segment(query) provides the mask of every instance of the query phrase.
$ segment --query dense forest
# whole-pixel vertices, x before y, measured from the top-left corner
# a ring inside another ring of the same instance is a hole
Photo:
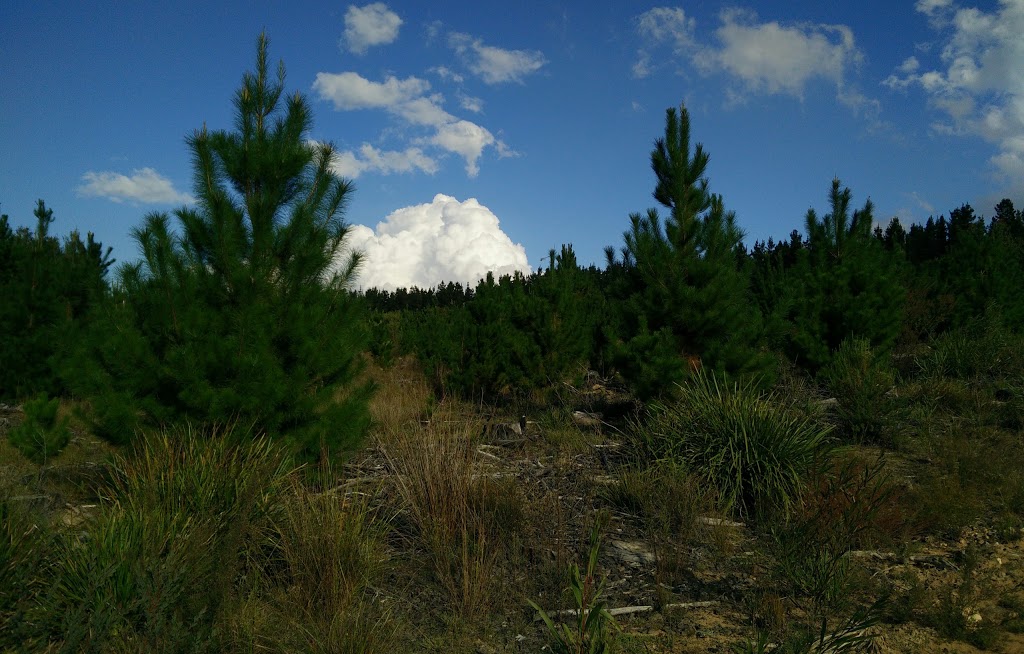
[[[1022,595],[978,591],[976,549],[959,549],[955,578],[939,588],[856,573],[851,553],[865,551],[909,567],[925,539],[967,540],[986,529],[983,546],[1019,541],[1024,520],[1024,213],[1005,198],[986,215],[965,204],[917,225],[877,216],[866,189],[851,190],[832,178],[786,240],[746,243],[741,222],[707,177],[708,152],[693,140],[687,107],[669,108],[650,157],[654,206],[623,217],[622,241],[609,245],[602,265],[581,266],[570,243],[555,247],[537,272],[420,288],[355,292],[361,256],[346,249],[345,206],[353,185],[331,173],[332,146],[307,141],[312,118],[307,101],[269,73],[267,39],[261,36],[256,63],[235,96],[235,131],[198,130],[186,138],[195,164],[195,205],[147,215],[132,233],[139,253],[113,253],[88,234],[54,235],[60,217],[39,200],[34,231],[0,217],[0,400],[8,413],[0,479],[0,649],[6,651],[522,651],[545,644],[555,652],[672,651],[687,635],[659,627],[676,646],[630,645],[640,628],[614,619],[599,583],[603,533],[634,530],[651,549],[653,599],[643,609],[660,615],[693,599],[732,606],[738,630],[725,640],[736,651],[855,651],[897,624],[915,624],[945,638],[989,649],[1021,630]],[[477,458],[498,460],[512,446],[522,460],[548,460],[569,489],[500,481],[509,471],[482,474]],[[704,580],[695,552],[717,552],[714,565],[765,583],[724,590]],[[726,563],[739,547],[706,525],[746,525],[756,562]]]

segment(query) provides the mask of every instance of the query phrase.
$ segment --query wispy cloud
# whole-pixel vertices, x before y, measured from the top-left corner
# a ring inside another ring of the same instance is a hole
[[[86,172],[82,177],[83,184],[76,188],[77,194],[88,197],[102,197],[118,203],[128,201],[149,204],[159,204],[194,203],[196,198],[188,194],[177,191],[170,180],[162,176],[153,169],[148,167],[134,170],[130,176],[115,172]]]
[[[340,44],[351,52],[357,54],[363,54],[372,46],[385,45],[393,42],[398,38],[399,29],[403,22],[401,18],[383,3],[373,3],[362,7],[350,6],[345,15],[345,30]]]
[[[423,152],[421,148],[411,147],[401,151],[382,151],[367,143],[363,143],[357,151],[338,151],[331,157],[331,171],[342,177],[354,179],[366,172],[377,172],[382,174],[407,173],[418,171],[428,174],[435,174],[438,169],[437,161]]]
[[[482,113],[483,111],[484,102],[481,98],[467,95],[461,92],[458,95],[461,108],[474,113]]]
[[[522,82],[524,77],[537,71],[547,63],[545,56],[538,50],[517,50],[505,49],[484,44],[482,40],[460,32],[451,32],[449,36],[449,46],[466,59],[469,70],[489,85],[510,82]]]

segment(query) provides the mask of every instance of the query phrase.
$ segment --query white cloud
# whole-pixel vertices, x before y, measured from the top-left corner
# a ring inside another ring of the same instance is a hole
[[[1024,23],[1024,0],[1002,0],[990,13],[974,8],[960,8],[951,1],[921,0],[915,5],[918,11],[930,17],[940,10],[945,11],[946,21],[932,21],[932,26],[940,35],[939,64],[933,68],[900,66],[883,84],[896,89],[919,87],[926,93],[932,106],[945,114],[946,120],[936,122],[932,128],[941,133],[977,135],[998,148],[998,153],[989,158],[994,170],[1011,184],[1017,193],[1024,191],[1024,124]]]
[[[650,56],[645,50],[642,49],[637,52],[638,58],[631,68],[632,74],[635,78],[642,79],[648,77],[652,72]]]
[[[343,41],[349,51],[358,54],[364,54],[370,46],[383,45],[391,43],[397,39],[399,29],[403,22],[401,18],[383,3],[374,3],[361,7],[349,6],[345,16],[345,29],[343,37]]]
[[[331,100],[337,110],[347,110],[377,108],[389,108],[411,100],[420,96],[431,88],[429,82],[412,76],[402,81],[393,76],[387,77],[384,82],[372,82],[353,72],[347,72],[336,74],[322,72],[317,74],[312,88],[318,92],[321,98]]]
[[[940,12],[948,9],[952,7],[952,0],[918,0],[915,4],[915,9],[919,12],[923,13],[929,16],[933,16]]]
[[[343,177],[353,179],[368,171],[386,174],[420,171],[429,174],[435,174],[438,169],[438,163],[419,148],[413,147],[400,151],[382,151],[365,142],[357,152],[341,151],[335,153],[331,162],[331,170],[336,174]]]
[[[409,122],[416,125],[438,127],[454,121],[455,117],[442,108],[440,104],[444,98],[438,94],[413,99],[395,106],[391,110]]]
[[[473,284],[491,271],[497,276],[518,271],[528,273],[530,269],[525,249],[512,241],[501,229],[498,218],[487,208],[473,198],[463,201],[438,193],[431,203],[402,208],[389,215],[373,229],[355,224],[350,231],[349,246],[364,252],[365,258],[357,282],[360,287],[393,290],[400,287],[416,286],[424,288],[451,281]]]
[[[487,84],[496,84],[506,82],[522,82],[524,76],[537,71],[548,62],[542,52],[534,50],[511,50],[485,45],[482,40],[463,33],[454,32],[449,35],[449,44],[457,53],[466,57],[469,69]]]
[[[149,167],[134,170],[131,176],[113,172],[86,172],[82,177],[83,184],[75,189],[81,196],[96,197],[103,197],[118,203],[128,200],[133,202],[170,204],[195,202],[194,197],[186,193],[182,193],[174,189],[172,182]]]
[[[677,53],[681,53],[693,46],[696,21],[692,18],[687,18],[683,9],[679,8],[659,7],[645,12],[636,18],[637,30],[641,37],[659,42],[670,42]]]
[[[437,66],[429,69],[429,71],[437,75],[444,81],[451,81],[457,84],[460,84],[464,81],[464,77],[445,66]]]
[[[748,90],[773,94],[783,93],[802,98],[807,83],[816,78],[832,82],[840,91],[844,88],[846,72],[862,61],[862,55],[856,46],[853,32],[844,25],[807,24],[784,26],[776,22],[757,23],[754,13],[738,10],[726,10],[721,15],[722,24],[715,33],[719,46],[701,48],[695,63],[709,71],[722,70],[741,80]]]
[[[479,97],[469,96],[460,92],[458,95],[461,107],[466,110],[475,113],[481,113],[483,110],[484,101]]]
[[[430,83],[412,76],[402,81],[392,76],[381,82],[373,82],[352,71],[338,74],[318,73],[313,86],[322,99],[330,100],[338,110],[383,109],[413,126],[424,127],[434,130],[431,135],[414,139],[416,145],[431,145],[464,158],[468,175],[474,178],[479,172],[478,161],[486,148],[497,145],[497,141],[491,132],[478,124],[456,117],[441,107],[444,99],[441,94],[429,94]],[[344,158],[343,170],[376,170],[380,172],[393,172],[399,169],[391,167],[359,167],[356,155],[350,153],[352,158]],[[423,157],[417,160],[424,165],[429,158],[417,148],[413,148]],[[414,164],[413,168],[428,171],[429,166]],[[429,172],[436,172],[436,165]],[[504,155],[499,147],[499,156]]]
[[[485,148],[495,144],[495,138],[487,129],[468,121],[461,120],[440,126],[435,135],[428,141],[434,144],[463,157],[466,163],[466,171],[469,177],[475,177],[479,174],[478,160]]]
[[[782,24],[775,21],[761,22],[753,11],[729,8],[719,14],[719,24],[711,40],[703,41],[697,38],[696,22],[679,8],[657,7],[640,15],[636,18],[638,35],[650,45],[640,49],[632,70],[633,77],[644,78],[654,70],[651,47],[668,46],[676,58],[684,60],[703,74],[726,73],[739,84],[726,90],[728,104],[743,103],[749,93],[782,94],[802,98],[809,83],[816,80],[824,81],[835,88],[837,100],[859,114],[865,114],[875,125],[880,107],[878,101],[865,95],[849,82],[850,73],[862,63],[863,55],[857,46],[852,30],[844,25],[812,23]]]
[[[655,7],[636,17],[635,21],[637,34],[646,42],[658,44],[666,43],[672,46],[674,54],[678,56],[688,54],[695,44],[695,20],[686,16],[682,8]],[[637,59],[631,70],[633,77],[640,79],[650,76],[655,68],[651,62],[651,54],[647,49],[642,48],[637,51]]]

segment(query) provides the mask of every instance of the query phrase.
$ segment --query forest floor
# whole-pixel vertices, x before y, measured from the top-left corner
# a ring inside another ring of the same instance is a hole
[[[377,426],[371,442],[337,471],[337,481],[326,491],[342,498],[362,497],[381,526],[382,567],[366,592],[387,630],[390,651],[502,653],[550,651],[549,634],[528,600],[553,613],[577,606],[567,588],[572,563],[585,567],[590,535],[596,523],[601,525],[596,577],[603,582],[603,598],[618,622],[614,651],[630,653],[769,651],[842,651],[825,647],[800,649],[792,643],[819,635],[823,616],[829,633],[839,630],[860,610],[886,597],[867,631],[873,652],[1024,652],[1024,542],[1021,531],[977,522],[945,538],[895,523],[889,531],[900,536],[874,548],[846,550],[819,598],[794,590],[793,573],[783,571],[772,526],[723,513],[699,484],[672,486],[673,482],[638,476],[625,422],[573,420],[573,411],[593,409],[596,397],[613,393],[597,382],[566,390],[557,410],[526,413],[525,432],[516,413],[468,405],[432,403],[423,378],[400,366],[384,374],[374,409]],[[0,481],[29,491],[13,497],[50,515],[56,527],[85,533],[103,503],[90,493],[114,450],[79,429],[60,459],[42,469],[18,460],[3,432],[21,419],[17,408],[0,406]],[[477,536],[467,535],[467,513],[461,514],[462,541],[438,544],[425,536],[459,502],[492,516]],[[401,483],[415,474],[400,458],[426,453],[419,475],[438,485],[441,502],[425,519]],[[881,465],[899,488],[913,488],[926,462],[889,451]],[[878,461],[878,448],[854,447],[844,453],[849,460]],[[667,506],[662,514],[641,495],[648,490]],[[451,480],[462,473],[462,488]],[[563,612],[555,621],[573,621]],[[461,448],[444,449],[457,440]]]
[[[685,554],[672,553],[672,566],[665,566],[641,517],[609,502],[609,489],[621,484],[617,475],[625,460],[622,440],[594,432],[574,442],[551,443],[540,428],[528,429],[525,441],[508,444],[478,443],[479,473],[515,484],[540,523],[534,523],[525,548],[532,561],[511,586],[539,588],[545,584],[523,578],[526,574],[555,575],[557,568],[586,557],[588,532],[600,512],[608,513],[598,564],[607,608],[627,611],[618,616],[617,652],[732,652],[734,645],[755,639],[758,632],[780,635],[808,617],[799,600],[777,586],[765,536],[755,527],[708,512],[698,518],[698,527]],[[951,541],[927,536],[884,549],[852,552],[850,590],[863,605],[888,591],[899,608],[870,630],[875,639],[869,651],[894,653],[943,652],[964,654],[983,651],[1024,652],[1024,539],[1002,540],[992,529],[973,526]],[[511,612],[506,602],[486,628],[487,636],[471,639],[480,654],[541,651],[546,633],[522,595],[512,590],[514,600]],[[387,464],[372,449],[347,469],[362,484],[386,484]],[[941,635],[914,614],[940,615],[942,611],[960,611],[965,630],[959,639]],[[546,597],[530,597],[550,611],[571,609],[573,603],[566,593],[554,594],[551,584]],[[429,604],[432,598],[405,589],[399,602]],[[535,561],[551,561],[551,568]],[[682,570],[663,569],[682,565]]]

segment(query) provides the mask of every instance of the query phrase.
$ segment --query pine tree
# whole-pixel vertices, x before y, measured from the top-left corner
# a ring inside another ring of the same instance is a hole
[[[737,252],[741,246],[742,233],[735,223],[735,212],[726,211],[721,196],[710,193],[705,173],[709,158],[700,143],[690,150],[690,120],[685,106],[677,113],[674,108],[667,109],[665,136],[656,141],[650,162],[657,179],[654,198],[671,212],[664,222],[656,209],[631,216],[620,263],[608,249],[609,270],[624,295],[620,332],[613,339],[613,361],[641,397],[648,398],[665,393],[692,368],[702,366],[722,372],[737,374],[766,371],[768,361],[758,349],[761,320],[751,301],[748,276],[739,268]]]
[[[25,228],[15,231],[10,228],[7,216],[0,217],[0,299],[0,380],[0,399],[22,399],[41,391],[55,396],[63,391],[57,372],[62,363],[65,345],[71,341],[73,332],[86,321],[90,307],[103,299],[107,290],[105,278],[112,261],[109,247],[105,251],[90,232],[85,241],[74,231],[62,242],[50,233],[50,227],[54,220],[53,211],[39,199],[34,214],[37,220],[35,232]]]
[[[851,190],[843,187],[838,179],[834,179],[829,194],[831,212],[820,217],[812,207],[806,214],[807,247],[802,260],[793,270],[790,311],[791,327],[788,339],[788,353],[796,363],[815,372],[827,363],[844,340],[855,337],[867,340],[872,348],[884,350],[891,346],[900,332],[904,292],[895,255],[885,250],[881,242],[872,237],[873,205],[869,199],[861,209],[850,214]]]
[[[114,440],[125,440],[134,426],[186,419],[206,423],[234,421],[291,442],[309,456],[348,449],[358,443],[367,425],[369,387],[354,382],[367,337],[358,299],[348,292],[360,258],[344,250],[348,228],[341,216],[353,186],[331,173],[332,147],[307,141],[312,122],[309,106],[300,94],[284,96],[284,64],[279,64],[276,81],[268,75],[268,38],[259,36],[255,72],[247,73],[235,98],[235,132],[198,130],[187,139],[193,157],[196,205],[175,210],[176,229],[167,213],[151,213],[133,234],[142,251],[142,261],[119,269],[116,301],[108,307],[108,324],[94,333],[89,355],[74,375],[82,392],[93,397],[99,429]]]

